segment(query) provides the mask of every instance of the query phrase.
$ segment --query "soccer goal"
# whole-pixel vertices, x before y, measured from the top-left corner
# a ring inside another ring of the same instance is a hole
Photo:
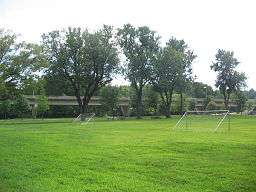
[[[73,122],[80,122],[84,125],[86,125],[90,122],[94,120],[95,113],[86,113],[84,114],[80,114],[78,117],[73,120]],[[82,119],[82,115],[84,115],[84,119],[85,118],[83,122]]]
[[[210,131],[214,132],[221,131],[229,131],[230,129],[230,114],[228,110],[212,110],[208,111],[186,111],[173,128],[173,130],[195,131]]]

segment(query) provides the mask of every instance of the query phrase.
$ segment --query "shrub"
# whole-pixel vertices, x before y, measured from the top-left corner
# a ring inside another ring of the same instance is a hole
[[[213,101],[211,101],[207,104],[206,109],[209,110],[217,110],[218,108],[217,104]]]
[[[22,96],[20,95],[16,97],[16,98],[11,105],[11,113],[16,117],[18,117],[23,118],[25,114],[27,114],[29,110],[29,106],[27,100]]]

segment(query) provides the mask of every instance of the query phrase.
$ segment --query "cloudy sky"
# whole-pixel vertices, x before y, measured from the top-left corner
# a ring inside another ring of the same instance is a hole
[[[31,42],[39,42],[41,34],[56,29],[61,29],[69,26],[80,27],[87,27],[92,30],[100,27],[104,24],[110,24],[118,27],[126,23],[130,23],[137,26],[146,25],[159,33],[162,37],[162,43],[172,36],[174,36],[179,39],[184,39],[195,52],[198,56],[193,65],[194,72],[197,76],[199,81],[212,85],[214,85],[216,74],[210,71],[210,67],[218,48],[232,50],[241,63],[239,69],[245,72],[248,78],[248,88],[252,88],[256,89],[256,18],[256,0],[0,0],[0,28],[9,29],[16,33],[20,34],[22,39]]]

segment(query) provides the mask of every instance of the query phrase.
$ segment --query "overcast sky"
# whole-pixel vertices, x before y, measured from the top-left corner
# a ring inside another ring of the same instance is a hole
[[[198,80],[213,86],[215,81],[216,74],[210,70],[210,66],[213,60],[218,48],[232,50],[241,63],[239,69],[245,72],[248,78],[248,88],[256,88],[256,2],[255,0],[0,0],[0,28],[9,29],[16,33],[20,34],[22,39],[31,42],[39,42],[41,34],[52,30],[65,28],[69,26],[78,27],[87,27],[92,30],[100,27],[104,24],[110,24],[118,27],[126,23],[130,23],[136,26],[145,25],[158,32],[162,37],[163,42],[174,36],[179,39],[184,39],[198,56],[193,65],[193,73],[198,76]],[[114,82],[122,82],[120,80]]]

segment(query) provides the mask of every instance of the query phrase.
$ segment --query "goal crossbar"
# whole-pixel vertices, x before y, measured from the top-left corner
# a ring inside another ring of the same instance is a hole
[[[217,112],[229,112],[229,110],[209,110],[207,111],[187,111],[184,113],[204,113]]]

